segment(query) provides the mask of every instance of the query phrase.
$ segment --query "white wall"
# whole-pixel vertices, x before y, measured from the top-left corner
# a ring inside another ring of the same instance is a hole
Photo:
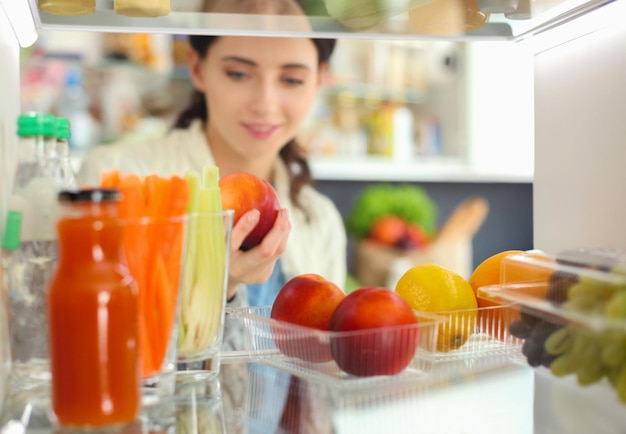
[[[474,170],[486,173],[500,173],[514,175],[526,175],[531,179],[533,174],[534,140],[533,109],[534,105],[533,88],[533,63],[531,51],[525,47],[511,42],[495,41],[480,41],[469,44],[468,49],[467,81],[468,85],[467,119],[470,163]]]

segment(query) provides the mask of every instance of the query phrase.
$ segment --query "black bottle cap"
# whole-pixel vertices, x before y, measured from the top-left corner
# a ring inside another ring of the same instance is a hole
[[[63,190],[58,193],[58,198],[59,202],[64,203],[90,202],[94,203],[107,202],[116,202],[120,200],[121,194],[119,190],[115,189],[82,189],[78,190]]]

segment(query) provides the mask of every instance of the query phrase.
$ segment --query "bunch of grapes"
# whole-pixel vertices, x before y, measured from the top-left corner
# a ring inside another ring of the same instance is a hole
[[[545,348],[545,342],[548,337],[563,327],[562,321],[550,317],[544,313],[522,305],[520,316],[520,320],[513,322],[510,326],[510,332],[513,336],[524,340],[522,347],[522,353],[526,358],[530,366],[534,367],[541,366],[549,367],[556,358],[556,355],[549,353]],[[568,289],[577,282],[576,275],[559,271],[555,271],[551,276],[549,282],[549,286],[546,297],[552,304],[559,305],[566,301]]]
[[[626,329],[624,321],[626,317],[626,275],[623,267],[605,252],[578,252],[565,254],[568,259],[560,261],[581,268],[580,273],[554,272],[550,280],[550,286],[545,298],[553,304],[580,317],[580,322],[570,320],[565,324],[556,320],[548,321],[535,311],[522,315],[521,324],[511,324],[511,333],[515,336],[525,339],[522,350],[531,366],[547,366],[555,376],[575,375],[579,384],[583,386],[593,384],[606,377],[616,390],[620,400],[626,403]]]
[[[626,402],[626,330],[612,329],[597,331],[575,325],[567,325],[549,336],[545,343],[545,350],[556,357],[550,367],[551,372],[556,376],[560,377],[572,374],[576,375],[578,383],[583,386],[596,383],[606,376],[618,393],[620,400]]]

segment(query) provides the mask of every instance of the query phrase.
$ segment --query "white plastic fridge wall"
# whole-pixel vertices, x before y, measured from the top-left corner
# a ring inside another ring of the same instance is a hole
[[[626,251],[626,201],[623,191],[626,185],[626,31],[623,21],[626,16],[626,1],[618,0],[559,29],[550,35],[549,48],[541,51],[535,56],[535,126],[534,247],[552,253],[578,247],[615,247]],[[535,401],[535,434],[545,434],[559,432],[571,434],[604,433],[609,434],[623,432],[626,425],[626,409],[607,388],[578,387],[571,378],[556,380],[550,376],[537,374]]]
[[[16,136],[15,123],[19,114],[20,88],[19,65],[19,46],[3,8],[0,7],[0,240],[4,231],[4,224],[7,212],[7,202],[12,182],[15,167],[16,151]]]
[[[545,35],[544,40],[549,36],[551,47],[535,55],[535,148],[534,215],[534,247],[550,253],[578,247],[614,247],[626,249],[626,200],[623,192],[626,181],[626,29],[623,22],[626,15],[626,1],[618,0]]]

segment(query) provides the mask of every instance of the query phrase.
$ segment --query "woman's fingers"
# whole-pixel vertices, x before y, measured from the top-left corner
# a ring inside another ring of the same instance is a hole
[[[236,240],[234,235],[235,227],[233,231],[231,250],[230,279],[241,283],[260,283],[266,280],[271,274],[277,259],[278,259],[285,249],[291,227],[287,210],[282,208],[279,213],[273,227],[264,238],[262,243],[247,251],[240,251],[239,247],[249,232],[254,226],[247,229],[247,226],[238,224],[236,226],[238,234]],[[242,219],[247,217],[247,213]]]
[[[231,250],[238,250],[243,243],[245,239],[258,223],[260,218],[260,213],[256,208],[245,213],[237,222],[233,227],[231,234]]]

